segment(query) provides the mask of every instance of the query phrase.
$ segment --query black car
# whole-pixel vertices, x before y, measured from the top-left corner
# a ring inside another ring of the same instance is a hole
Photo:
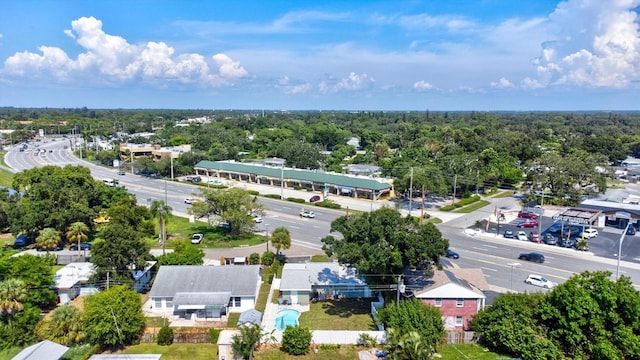
[[[630,225],[627,230],[626,235],[635,235],[636,233],[636,228],[632,225]]]
[[[445,255],[448,258],[455,259],[459,259],[459,254],[456,252],[450,249],[447,249]]]
[[[532,252],[530,253],[524,253],[520,254],[518,259],[540,263],[544,263],[545,259],[544,255],[539,253]]]
[[[90,243],[80,243],[80,250],[91,250],[92,246]],[[77,251],[78,249],[78,245],[76,244],[70,246],[69,250],[73,251]]]

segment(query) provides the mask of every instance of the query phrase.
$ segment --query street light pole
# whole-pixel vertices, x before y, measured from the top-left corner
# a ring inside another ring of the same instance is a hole
[[[616,281],[619,279],[620,267],[621,258],[622,244],[631,223],[630,218],[622,234],[621,235],[619,242],[619,246],[617,259],[616,274]]]
[[[521,264],[517,262],[513,262],[515,263],[511,263],[507,264],[511,267],[510,282],[510,286],[509,290],[512,291],[513,291],[513,271],[514,267],[519,267]]]
[[[284,200],[283,194],[284,188],[284,161],[281,166],[281,194],[280,199],[283,200]]]
[[[268,230],[269,224],[266,223],[265,226],[266,230],[265,235],[266,233],[266,252],[269,252],[269,234]]]

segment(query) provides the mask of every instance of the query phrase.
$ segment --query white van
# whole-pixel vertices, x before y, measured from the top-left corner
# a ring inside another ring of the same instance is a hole
[[[117,182],[113,179],[109,178],[104,178],[103,180],[104,184],[110,187],[112,187],[116,186]]]

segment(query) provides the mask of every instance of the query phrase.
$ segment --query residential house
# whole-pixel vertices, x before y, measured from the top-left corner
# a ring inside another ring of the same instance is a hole
[[[372,293],[364,280],[359,277],[357,271],[353,268],[343,266],[336,262],[315,263],[311,262],[309,263],[288,263],[284,265],[280,284],[278,302],[281,304],[295,304],[306,305],[313,299],[320,300],[346,298],[371,297]]]
[[[248,265],[244,266],[160,266],[150,293],[152,311],[164,314],[171,314],[182,318],[197,320],[218,318],[231,312],[241,312],[255,307],[261,281],[259,265]]]
[[[55,286],[57,290],[60,304],[67,304],[78,296],[92,294],[98,292],[98,289],[91,285],[87,284],[89,279],[95,272],[95,265],[89,262],[73,262],[56,271],[56,275],[54,276]]]
[[[468,330],[468,325],[471,319],[481,310],[485,307],[486,295],[482,292],[490,289],[481,269],[457,269],[437,270],[431,279],[426,282],[426,286],[422,290],[414,291],[415,297],[422,300],[424,303],[432,305],[438,308],[441,312],[446,330]]]
[[[142,292],[148,289],[148,287],[153,275],[153,270],[157,262],[155,261],[148,261],[144,269],[140,270],[132,269],[132,275],[134,279],[134,283],[132,284],[132,288],[138,292]]]
[[[30,346],[22,350],[22,351],[12,358],[12,360],[59,360],[70,349],[67,347],[48,340],[45,340]]]

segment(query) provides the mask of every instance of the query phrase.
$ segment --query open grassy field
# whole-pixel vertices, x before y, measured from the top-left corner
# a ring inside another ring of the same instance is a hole
[[[310,311],[301,313],[299,321],[300,326],[305,326],[311,329],[324,330],[377,330],[370,312],[371,310],[370,306],[371,300],[367,299],[345,299],[338,301],[322,301],[310,304]]]
[[[457,213],[470,213],[481,208],[486,206],[490,204],[491,203],[485,200],[480,200],[473,203],[463,207],[452,212]]]
[[[13,173],[10,172],[3,169],[0,169],[0,186],[6,187],[9,188],[12,186],[13,178]]]
[[[132,346],[123,351],[124,354],[162,354],[161,360],[181,360],[185,359],[194,360],[204,360],[217,359],[218,347],[214,344],[173,344],[169,346],[162,346],[155,344],[140,344],[138,345]]]

